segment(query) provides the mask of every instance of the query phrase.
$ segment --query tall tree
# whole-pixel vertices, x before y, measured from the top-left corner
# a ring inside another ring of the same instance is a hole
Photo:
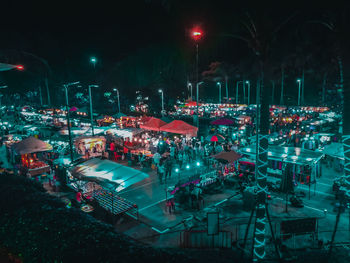
[[[294,14],[281,22],[272,21],[267,13],[255,16],[253,20],[252,16],[247,12],[245,16],[241,21],[243,33],[238,35],[230,35],[233,37],[244,41],[257,57],[260,69],[259,78],[260,87],[262,99],[261,102],[259,129],[258,152],[256,175],[257,206],[256,207],[256,218],[254,238],[254,261],[263,261],[266,255],[265,246],[266,220],[267,222],[266,211],[267,177],[268,153],[269,117],[269,82],[265,79],[271,79],[271,69],[272,69],[270,57],[270,53],[276,40],[277,35],[280,31],[290,20],[296,14]]]

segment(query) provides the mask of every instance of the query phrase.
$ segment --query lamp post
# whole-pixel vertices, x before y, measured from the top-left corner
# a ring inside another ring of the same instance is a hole
[[[188,89],[190,89],[190,93],[191,99],[192,101],[193,95],[193,88],[192,83],[189,82],[188,85]]]
[[[90,108],[90,116],[91,126],[92,132],[92,136],[94,136],[93,118],[93,110],[92,103],[91,88],[94,87],[96,88],[100,86],[96,85],[90,85],[88,86],[89,90],[89,94]]]
[[[198,106],[199,102],[199,85],[200,85],[204,82],[200,82],[198,83],[197,81],[196,88],[196,100],[197,116],[197,128],[199,128],[199,104]]]
[[[95,66],[97,61],[96,57],[92,57],[91,56],[90,61],[93,65],[93,66],[95,70]]]
[[[219,87],[219,104],[221,104],[221,82],[217,82],[217,84]]]
[[[158,92],[161,93],[162,107],[162,112],[161,113],[163,117],[164,115],[164,93],[162,89],[159,89]]]
[[[197,108],[197,129],[199,126],[199,116],[198,97],[199,79],[199,43],[198,43],[201,38],[202,38],[203,34],[201,29],[197,27],[195,27],[192,31],[191,36],[195,42],[196,44],[196,82],[197,96],[196,100]]]
[[[114,88],[113,91],[116,92],[117,92],[117,96],[118,106],[118,111],[120,114],[120,105],[119,90],[116,88]]]
[[[66,115],[68,131],[69,139],[70,154],[71,162],[73,162],[73,151],[72,138],[70,125],[69,110],[68,93],[68,87],[74,85],[81,83],[79,82],[80,81],[66,84],[63,85],[65,90],[66,104]]]
[[[297,79],[298,87],[298,106],[300,106],[300,102],[301,88],[301,79]]]
[[[4,89],[8,87],[7,85],[2,85],[4,86],[0,86],[0,89]],[[1,99],[3,95],[1,93],[0,95],[0,108],[1,106]]]
[[[236,104],[238,104],[238,97],[239,91],[238,93],[239,83],[243,83],[243,81],[237,81],[236,86]]]
[[[248,94],[247,102],[249,106],[250,104],[250,82],[248,80],[244,82],[247,84],[248,88],[248,93],[247,96]]]

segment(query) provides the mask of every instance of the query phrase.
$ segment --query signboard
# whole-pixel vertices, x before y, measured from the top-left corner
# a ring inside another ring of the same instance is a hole
[[[304,218],[302,219],[290,220],[286,220],[281,222],[281,233],[286,234],[300,234],[316,232],[316,218]]]
[[[217,212],[208,212],[207,215],[207,234],[210,235],[217,235],[219,232],[219,213]]]

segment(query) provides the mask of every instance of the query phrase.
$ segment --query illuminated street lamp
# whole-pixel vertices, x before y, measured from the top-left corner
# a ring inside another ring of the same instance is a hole
[[[90,85],[88,86],[89,90],[89,94],[90,106],[90,116],[91,122],[92,136],[94,136],[93,118],[93,111],[92,102],[91,89],[92,87],[96,88],[100,87],[97,85]]]
[[[298,106],[300,106],[300,102],[301,88],[301,79],[298,78],[297,80],[298,86]]]
[[[199,42],[201,39],[203,35],[203,33],[201,29],[197,27],[196,27],[192,29],[191,34],[192,39],[195,41],[196,47],[196,78],[197,96],[197,102],[196,100],[197,108],[197,129],[199,126],[199,121],[198,102],[198,95],[199,77],[199,65],[198,67],[199,61]]]
[[[239,84],[239,83],[243,83],[243,81],[237,81],[236,86],[236,104],[238,104],[238,98],[239,90],[238,92]]]
[[[217,84],[219,87],[219,104],[221,104],[221,82],[217,82]]]
[[[116,88],[114,88],[113,91],[116,92],[117,92],[117,96],[118,106],[118,111],[120,114],[120,105],[119,90]]]
[[[22,65],[16,65],[16,69],[22,71],[24,70],[24,66]]]
[[[76,82],[74,82],[66,84],[63,85],[65,89],[66,105],[66,111],[67,125],[69,138],[70,154],[71,162],[73,162],[73,153],[72,138],[70,124],[69,114],[70,108],[69,110],[68,92],[68,87],[81,83],[78,81]]]
[[[161,93],[162,105],[162,116],[164,116],[164,93],[162,89],[159,89],[158,92]]]
[[[248,80],[245,82],[248,86],[248,97],[247,104],[250,105],[250,83]]]
[[[91,56],[90,61],[93,65],[95,69],[95,66],[97,62],[97,61],[96,57],[92,57]]]
[[[190,93],[191,99],[192,101],[193,95],[193,88],[192,83],[189,82],[188,85],[188,89],[190,89]]]

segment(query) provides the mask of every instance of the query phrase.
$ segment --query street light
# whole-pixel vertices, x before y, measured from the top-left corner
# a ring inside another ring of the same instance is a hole
[[[8,87],[7,85],[2,85],[4,86],[0,86],[0,89],[4,89]],[[1,102],[2,94],[0,94],[0,108],[1,106]]]
[[[93,65],[95,69],[95,65],[97,61],[96,57],[92,57],[91,56],[90,61]]]
[[[24,66],[22,65],[16,65],[16,69],[21,71],[24,70]]]
[[[162,89],[159,89],[158,92],[161,93],[162,105],[162,116],[164,116],[164,93]]]
[[[239,83],[243,83],[243,81],[237,81],[236,86],[236,104],[238,104],[238,91]]]
[[[221,82],[217,82],[217,84],[219,87],[219,104],[221,104]]]
[[[196,27],[192,29],[191,38],[195,41],[196,45],[196,78],[197,96],[197,103],[196,101],[197,107],[197,129],[199,126],[199,120],[198,103],[198,95],[199,77],[199,65],[198,67],[199,61],[199,45],[198,43],[201,39],[203,35],[202,31],[200,28]]]
[[[196,100],[197,116],[197,129],[199,126],[199,104],[198,106],[199,102],[199,85],[203,84],[205,82],[200,82],[198,83],[197,81],[196,88]]]
[[[119,90],[116,88],[114,88],[113,91],[116,92],[117,92],[117,96],[118,106],[118,111],[120,114],[120,105]]]
[[[69,106],[68,97],[68,87],[81,83],[78,81],[76,82],[74,82],[66,84],[63,85],[65,89],[66,105],[66,111],[67,125],[68,129],[69,141],[70,150],[71,164],[73,161],[73,153],[72,138],[70,124],[69,113],[69,109],[70,111],[68,104]]]
[[[91,89],[92,87],[96,88],[100,87],[97,85],[90,85],[88,86],[89,90],[89,94],[90,106],[90,114],[91,122],[92,136],[94,136],[93,118],[93,111],[92,102]]]
[[[193,97],[193,95],[192,82],[191,84],[189,81],[188,85],[188,89],[190,89],[191,101]]]
[[[298,86],[298,106],[300,106],[300,97],[301,93],[300,95],[301,89],[301,79],[298,78],[297,80]]]
[[[248,80],[245,82],[248,86],[248,101],[247,102],[249,106],[250,104],[250,82]]]

